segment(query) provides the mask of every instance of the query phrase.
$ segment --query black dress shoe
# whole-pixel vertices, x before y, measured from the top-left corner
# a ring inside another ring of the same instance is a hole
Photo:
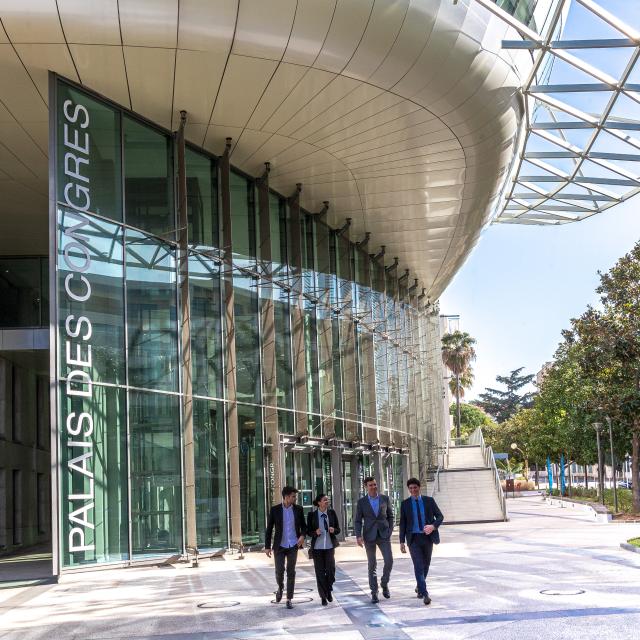
[[[291,600],[287,600],[286,603],[286,608],[289,609],[293,609],[293,604]]]
[[[371,592],[371,597],[372,603],[376,604],[377,603],[379,602],[378,593],[376,592]]]
[[[382,586],[382,593],[385,598],[387,599],[391,598],[390,593],[388,586],[384,586],[383,588]]]
[[[423,600],[424,604],[427,605],[431,604],[431,599],[428,593],[424,595]]]
[[[321,599],[321,603],[324,607],[325,606],[328,604],[327,598],[323,597]]]
[[[331,592],[329,592],[326,597],[326,598],[328,601],[329,602],[333,602],[333,597]]]
[[[423,598],[423,595],[416,590],[416,597],[420,599]]]
[[[275,593],[275,602],[277,603],[281,602],[281,601],[283,594],[283,589],[279,588]]]

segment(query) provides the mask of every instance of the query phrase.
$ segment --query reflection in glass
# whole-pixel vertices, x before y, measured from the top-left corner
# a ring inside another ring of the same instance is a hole
[[[220,268],[210,259],[201,254],[193,253],[189,259],[189,273],[191,312],[192,378],[193,394],[212,397],[222,397],[222,321],[220,291]]]
[[[60,352],[60,374],[64,379],[72,370],[78,370],[78,364],[67,364],[67,342],[70,354],[74,360],[89,360],[88,348],[91,348],[91,367],[81,367],[94,382],[124,384],[124,334],[123,249],[122,230],[120,226],[80,212],[58,208],[58,288]],[[67,286],[72,295],[66,291],[64,283],[69,278]],[[82,316],[88,320],[81,321]]]
[[[60,384],[60,436],[61,542],[62,566],[69,567],[91,563],[120,561],[128,558],[127,467],[124,389],[94,385],[91,398],[72,397],[66,394],[66,383]],[[73,528],[83,532],[73,534],[72,541],[75,546],[94,546],[91,550],[70,552],[69,538]],[[90,418],[80,417],[85,412]]]
[[[180,552],[182,548],[182,510],[180,425],[179,396],[133,391],[129,395],[129,407],[131,458],[131,517],[133,556],[156,555]]]
[[[161,390],[177,391],[178,377],[178,332],[177,323],[175,250],[171,246],[139,232],[126,230],[127,283],[127,316],[129,351],[129,383],[133,386]]]
[[[253,183],[242,176],[232,171],[230,175],[230,195],[232,238],[233,254],[234,262],[242,266],[254,266],[256,255],[256,226],[254,200],[254,190]]]
[[[284,199],[272,193],[269,194],[270,242],[271,258],[272,262],[271,267],[271,272],[273,279],[287,282],[287,208]]]
[[[123,125],[124,131],[125,214],[126,224],[139,228],[153,234],[175,239],[175,207],[173,197],[173,174],[172,141],[169,136],[125,115]]]
[[[57,195],[59,203],[81,211],[88,211],[116,221],[122,221],[120,130],[120,113],[109,106],[92,98],[58,79],[57,89],[58,111],[57,152]],[[81,178],[75,177],[76,169]]]
[[[264,540],[265,514],[265,495],[261,414],[261,408],[242,405],[238,405],[239,454],[241,525],[244,545],[256,544]]]
[[[236,343],[236,380],[238,400],[256,403],[261,403],[261,391],[258,313],[258,298],[256,288],[256,282],[252,277],[242,274],[234,276],[234,300]]]
[[[277,406],[292,409],[293,407],[293,397],[291,347],[291,334],[288,293],[282,289],[274,288],[274,308],[275,342],[277,401]]]
[[[187,203],[188,207],[189,243],[200,247],[215,248],[219,247],[219,237],[217,195],[217,178],[215,161],[210,157],[200,153],[187,146],[185,154],[187,181]]]
[[[195,462],[196,526],[199,549],[220,549],[226,547],[228,542],[227,531],[226,446],[223,416],[224,407],[222,402],[193,399],[193,418],[195,453]]]

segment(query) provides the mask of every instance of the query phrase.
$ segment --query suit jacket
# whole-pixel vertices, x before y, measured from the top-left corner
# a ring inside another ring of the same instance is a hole
[[[265,548],[277,550],[280,546],[282,540],[283,528],[283,505],[279,504],[272,507],[270,511],[265,534]],[[306,534],[306,526],[304,516],[303,508],[297,504],[293,505],[294,515],[294,521],[296,533],[296,538]]]
[[[310,553],[311,558],[318,536],[316,534],[316,529],[321,528],[319,510],[315,510],[308,513],[307,518],[307,535],[311,536]],[[339,544],[336,535],[340,533],[340,529],[336,512],[330,508],[328,510],[328,526],[334,528],[334,533],[330,533],[330,538],[334,548],[340,545]]]
[[[439,544],[440,540],[438,528],[442,523],[444,519],[443,515],[433,498],[428,496],[421,496],[423,502],[425,514],[425,525],[432,525],[436,528],[429,536],[434,544]],[[412,543],[414,520],[413,507],[411,503],[412,498],[406,498],[401,505],[401,512],[399,532],[400,542],[403,545],[406,537],[407,545]]]
[[[377,538],[386,539],[390,539],[394,524],[393,512],[390,500],[388,496],[379,494],[379,508],[378,515],[375,514],[366,495],[358,500],[354,520],[355,535],[362,538],[368,542],[374,542]]]

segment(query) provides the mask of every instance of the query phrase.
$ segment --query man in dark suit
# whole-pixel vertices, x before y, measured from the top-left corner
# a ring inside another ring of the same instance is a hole
[[[388,585],[393,564],[393,559],[390,539],[394,523],[392,507],[388,496],[378,494],[377,483],[373,477],[368,477],[363,481],[368,494],[358,500],[354,520],[354,527],[358,546],[365,546],[368,562],[368,571],[372,602],[378,603],[378,592],[376,548],[380,549],[384,562],[382,579],[380,584],[384,598],[391,598]]]
[[[400,530],[399,534],[402,553],[406,553],[405,538],[413,563],[417,584],[416,593],[427,606],[431,601],[426,584],[426,578],[428,574],[434,544],[439,544],[440,540],[438,528],[442,523],[444,518],[434,499],[420,494],[421,485],[419,479],[411,478],[406,482],[411,496],[402,502],[401,507]]]
[[[275,600],[279,603],[282,598],[284,586],[285,563],[287,576],[286,607],[292,610],[295,581],[295,572],[298,550],[304,545],[306,533],[306,525],[302,508],[296,504],[297,496],[297,489],[286,485],[282,490],[282,503],[272,507],[269,516],[265,536],[265,552],[270,558],[273,550],[277,588]]]

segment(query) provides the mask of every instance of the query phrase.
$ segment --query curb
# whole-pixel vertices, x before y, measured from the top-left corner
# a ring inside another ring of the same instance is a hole
[[[573,502],[566,500],[562,500],[555,498],[546,497],[545,500],[550,506],[561,506],[564,508],[571,508],[588,513],[593,517],[594,521],[601,523],[608,523],[612,521],[612,514],[599,512],[590,505]]]
[[[636,553],[640,553],[640,548],[625,542],[621,543],[620,542],[620,547],[628,551],[630,551]]]

